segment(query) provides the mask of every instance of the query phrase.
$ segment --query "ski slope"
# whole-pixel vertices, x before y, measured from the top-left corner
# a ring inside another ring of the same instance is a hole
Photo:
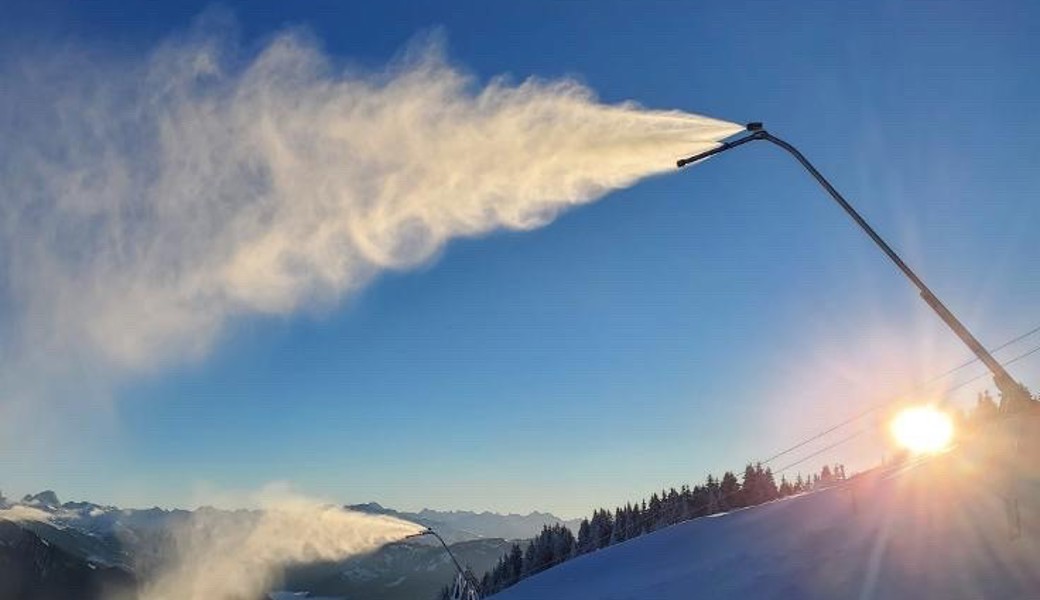
[[[854,478],[844,485],[721,515],[693,520],[574,559],[526,579],[492,597],[498,600],[686,600],[692,598],[734,598],[785,599],[841,598],[1040,599],[1040,544],[1037,515],[1040,486],[1035,474],[1019,469],[1013,485],[1018,489],[1021,530],[1014,540],[1003,494],[1012,484],[983,452],[962,449],[886,472],[879,469]]]

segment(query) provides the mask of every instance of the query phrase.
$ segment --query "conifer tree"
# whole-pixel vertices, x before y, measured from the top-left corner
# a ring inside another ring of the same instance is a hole
[[[662,515],[662,506],[661,501],[656,492],[654,492],[651,497],[649,504],[649,511],[647,518],[646,531],[651,532],[658,528]]]
[[[706,515],[714,514],[722,510],[722,506],[721,497],[722,495],[720,483],[711,475],[709,475],[706,484],[706,496],[708,501]]]
[[[522,575],[523,563],[523,553],[519,543],[514,543],[511,548],[505,563],[505,573],[504,582],[505,586],[512,585],[519,581]]]
[[[592,533],[590,523],[588,519],[583,519],[579,526],[579,531],[576,546],[576,554],[579,555],[587,553],[596,548],[592,542]]]
[[[741,491],[740,485],[735,475],[728,470],[723,476],[719,486],[719,508],[724,511],[736,507],[740,506],[739,502],[740,498],[738,496]]]
[[[768,467],[763,470],[761,463],[756,465],[756,470],[760,475],[760,485],[762,496],[762,502],[767,502],[777,499],[780,495],[772,470]]]
[[[625,531],[628,525],[627,516],[624,510],[620,506],[615,510],[614,521],[614,525],[612,531],[610,542],[611,545],[625,540]]]

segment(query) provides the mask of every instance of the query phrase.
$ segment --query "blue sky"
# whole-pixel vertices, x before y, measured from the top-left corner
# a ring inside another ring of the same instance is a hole
[[[0,485],[11,494],[52,486],[63,496],[118,503],[174,505],[199,501],[198,489],[253,489],[273,480],[289,481],[305,492],[345,502],[373,500],[404,509],[431,507],[525,512],[536,509],[572,516],[743,465],[964,360],[968,355],[871,244],[788,157],[765,145],[746,147],[680,173],[652,179],[570,212],[543,229],[452,242],[436,260],[418,269],[388,274],[340,304],[280,318],[240,318],[205,358],[135,377],[121,386],[108,423],[63,446],[43,463],[15,458]],[[1029,2],[452,2],[227,2],[247,45],[257,47],[285,27],[305,27],[337,61],[376,70],[416,37],[436,30],[446,38],[450,60],[483,80],[499,75],[578,78],[609,102],[633,99],[648,107],[681,109],[739,122],[761,120],[805,151],[985,342],[992,346],[1040,324],[1034,300],[1040,293],[1036,159],[1040,152],[1038,41],[1040,8]],[[15,3],[0,30],[10,43],[99,45],[120,53],[143,52],[190,25],[207,3],[157,2],[128,10],[121,2]],[[884,453],[875,441],[863,441],[821,458],[869,465]],[[1010,369],[1028,385],[1040,388],[1040,360],[1025,360]],[[983,386],[961,390],[962,401]]]

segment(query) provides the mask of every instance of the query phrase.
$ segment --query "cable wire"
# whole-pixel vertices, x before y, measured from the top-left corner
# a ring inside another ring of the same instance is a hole
[[[888,399],[871,406],[864,410],[777,453],[762,461],[763,465],[770,464],[775,460],[809,444],[867,416],[876,411],[897,401],[896,399]],[[905,395],[923,390],[935,383],[959,371],[980,361],[978,356],[968,361],[950,369],[915,386],[909,391],[900,395]],[[1040,332],[1040,325],[1027,332],[1013,338],[994,348],[990,353],[996,353],[1039,332]],[[968,380],[955,385],[946,391],[950,392],[959,389],[989,374],[988,370]],[[1040,345],[1024,354],[1003,362],[1004,365],[1009,365],[1040,350]]]

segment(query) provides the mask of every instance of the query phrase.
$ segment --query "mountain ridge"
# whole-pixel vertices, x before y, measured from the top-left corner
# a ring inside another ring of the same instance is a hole
[[[581,519],[566,520],[547,512],[533,511],[526,515],[513,513],[505,514],[488,511],[458,510],[446,511],[424,508],[417,512],[400,511],[385,507],[374,501],[358,504],[346,505],[345,508],[362,512],[392,516],[413,522],[433,529],[450,543],[478,539],[498,538],[508,540],[526,539],[535,536],[544,526],[563,525],[576,532]]]

